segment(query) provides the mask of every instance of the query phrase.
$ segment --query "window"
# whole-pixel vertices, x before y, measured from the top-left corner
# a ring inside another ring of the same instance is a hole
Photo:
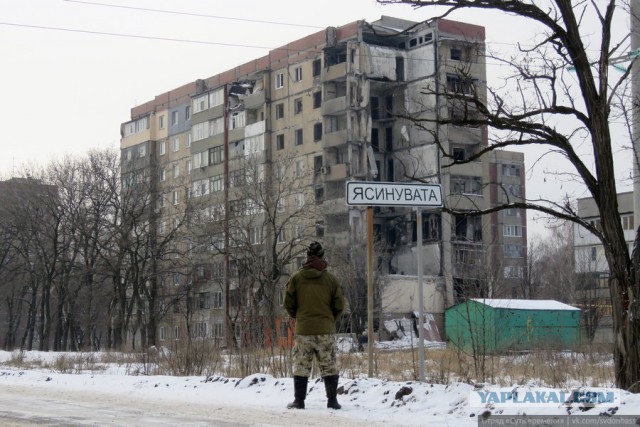
[[[185,111],[186,120],[190,120],[191,116],[191,106],[186,106]]]
[[[166,172],[164,168],[160,168],[159,171],[159,180],[162,181],[160,182],[165,181],[166,177]]]
[[[313,61],[312,66],[312,73],[313,77],[319,76],[321,73],[321,59],[317,59]]]
[[[277,150],[283,150],[285,146],[284,135],[285,134],[280,134],[276,136],[276,146]]]
[[[159,118],[159,129],[164,129],[165,125],[165,117],[164,115],[160,115]]]
[[[313,108],[316,109],[321,107],[322,98],[322,94],[321,91],[319,91],[313,93]]]
[[[172,194],[172,202],[175,206],[176,205],[179,203],[179,190],[174,190]]]
[[[504,225],[504,236],[511,237],[522,237],[522,226],[514,225]]]
[[[282,103],[278,103],[280,104],[276,104],[276,119],[282,119],[284,116],[284,104]]]
[[[597,249],[595,246],[590,248],[590,257],[591,261],[596,261],[597,259]]]
[[[213,325],[212,326],[212,337],[215,338],[224,338],[224,325],[221,323],[217,323]]]
[[[296,98],[294,101],[294,114],[300,114],[303,110],[303,103],[302,98]]]
[[[159,154],[161,155],[165,155],[166,153],[166,145],[165,141],[161,141],[159,145]]]
[[[285,243],[286,241],[286,237],[285,230],[283,229],[281,229],[277,237],[277,243]]]
[[[211,304],[210,297],[210,293],[208,292],[202,292],[198,294],[198,308],[202,310],[205,309],[209,309]]]
[[[626,215],[622,217],[622,221],[623,229],[626,230],[634,230],[634,216],[632,215]]]
[[[305,167],[304,160],[297,160],[296,163],[296,177],[300,178],[301,177],[304,175],[304,171]]]
[[[503,164],[502,167],[502,175],[505,176],[520,176],[520,167],[517,165],[507,164]]]
[[[245,126],[245,112],[243,111],[241,112],[237,112],[232,114],[229,121],[229,128],[232,129],[240,128]]]
[[[161,341],[165,341],[166,340],[166,336],[165,327],[163,326],[159,328],[159,337]]]
[[[173,168],[173,178],[175,178],[179,177],[180,171],[179,165],[177,162],[175,165],[174,163],[172,170]]]
[[[255,226],[251,228],[250,233],[250,243],[254,245],[256,244],[260,244],[262,242],[263,238],[263,230],[262,226]]]
[[[275,74],[275,88],[278,89],[283,88],[284,86],[284,73],[282,72]]]
[[[482,196],[482,182],[480,177],[455,176],[451,176],[451,180],[452,194],[469,194]]]
[[[192,160],[190,159],[189,158],[186,162],[186,170],[187,174],[190,174],[192,170]]]
[[[322,123],[315,123],[314,126],[314,142],[320,141],[322,138]]]
[[[465,160],[466,156],[465,155],[465,149],[463,148],[453,148],[453,157],[455,161],[461,161]]]
[[[197,153],[193,155],[193,167],[196,168],[205,167],[209,165],[209,162],[208,151],[202,151],[204,152]]]
[[[520,197],[520,186],[515,184],[510,184],[512,185],[506,185],[505,188],[507,192],[508,195],[511,196]]]
[[[456,75],[447,75],[446,80],[447,90],[448,92],[465,94],[466,95],[473,95],[475,92],[475,87],[477,84],[477,80],[472,79],[468,77],[463,77]]]
[[[209,108],[208,94],[205,94],[200,96],[193,99],[193,113],[198,113],[205,110]]]
[[[296,208],[302,208],[305,204],[305,202],[304,193],[300,192],[298,193],[296,193]]]
[[[303,75],[301,66],[299,66],[295,68],[294,73],[294,81],[298,82],[302,80],[302,75]]]
[[[461,50],[458,48],[451,48],[450,51],[450,58],[453,60],[461,60],[462,54]]]
[[[206,337],[207,335],[207,323],[205,322],[194,322],[193,333],[194,333],[194,337]]]
[[[193,137],[192,138],[193,141],[198,141],[206,138],[209,136],[208,132],[209,128],[208,123],[204,122],[200,123],[199,123],[192,126],[192,133]]]
[[[503,215],[509,217],[520,217],[520,210],[515,208],[508,208],[510,209],[506,209],[503,211]]]
[[[221,144],[221,146],[214,147],[210,149],[209,150],[209,164],[213,165],[218,164],[220,164],[224,162],[224,148]]]
[[[524,255],[523,254],[522,246],[518,245],[504,245],[504,256],[507,258],[520,258]]]
[[[295,145],[298,146],[303,144],[303,129],[296,129],[295,132]]]
[[[209,121],[208,123],[209,127],[209,131],[208,136],[211,136],[221,134],[224,132],[224,118],[220,117],[221,118],[214,119]]]
[[[212,108],[223,104],[224,100],[224,89],[219,89],[215,91],[208,94],[209,107],[207,108]]]
[[[223,174],[219,174],[210,178],[210,190],[212,193],[217,192],[223,191],[224,189],[224,176]]]
[[[173,334],[174,338],[174,340],[179,340],[180,338],[180,330],[178,326],[174,326]]]
[[[212,307],[215,308],[222,308],[223,304],[223,293],[219,291],[215,291],[217,292],[213,292],[213,296]]]
[[[523,278],[524,276],[523,271],[523,267],[519,266],[505,266],[504,269],[504,278]]]
[[[380,111],[379,98],[377,97],[372,97],[370,98],[371,118],[373,120],[378,120],[380,117]]]
[[[187,147],[190,148],[192,144],[192,134],[190,133],[188,133],[187,138]]]
[[[230,184],[229,182],[230,187],[239,187],[245,185],[246,181],[246,173],[244,169],[242,170],[235,170],[230,172]]]
[[[174,138],[172,141],[172,151],[175,152],[179,151],[180,147],[180,142],[179,138]]]
[[[277,200],[277,212],[281,213],[285,211],[285,200],[282,198]]]

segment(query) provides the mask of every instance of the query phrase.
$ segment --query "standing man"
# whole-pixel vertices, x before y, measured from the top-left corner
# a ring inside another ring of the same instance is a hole
[[[337,391],[339,376],[336,364],[336,348],[334,336],[336,332],[335,323],[344,310],[344,299],[341,287],[337,278],[327,270],[327,263],[324,259],[324,248],[317,242],[312,242],[307,251],[307,259],[303,267],[290,278],[287,284],[284,300],[284,307],[290,316],[296,320],[295,333],[295,345],[293,352],[294,395],[295,400],[287,405],[287,408],[304,409],[308,381],[314,356],[316,358],[325,386],[328,408],[337,409],[342,408],[337,399]]]

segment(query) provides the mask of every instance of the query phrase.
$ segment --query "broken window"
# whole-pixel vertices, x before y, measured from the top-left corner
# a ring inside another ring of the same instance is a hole
[[[451,48],[450,51],[450,59],[454,60],[458,60],[458,61],[462,59],[462,51],[458,48]]]
[[[320,108],[322,100],[322,93],[319,91],[313,93],[313,109]]]
[[[277,150],[283,150],[284,148],[285,143],[284,140],[284,134],[280,134],[276,136],[276,146]]]
[[[320,76],[321,72],[321,59],[317,59],[313,61],[312,66],[312,73],[313,77]]]
[[[299,114],[302,112],[303,108],[303,102],[302,98],[296,98],[294,101],[294,114]]]
[[[374,152],[379,152],[379,130],[376,128],[372,128],[371,131],[371,145],[373,149]]]
[[[446,80],[446,88],[448,92],[455,93],[459,93],[467,95],[475,95],[475,88],[477,85],[477,80],[473,79],[469,77],[456,75],[447,75]]]
[[[378,120],[380,117],[380,112],[379,99],[376,97],[371,97],[370,100],[371,118],[374,120]]]
[[[303,144],[303,129],[296,129],[295,132],[295,145],[298,146]]]
[[[320,141],[322,138],[322,123],[315,123],[314,126],[314,142]]]
[[[482,182],[480,177],[460,176],[451,176],[451,192],[454,194],[463,194],[482,195]]]
[[[461,161],[465,160],[466,156],[465,155],[465,149],[463,148],[453,148],[453,157],[455,161]]]

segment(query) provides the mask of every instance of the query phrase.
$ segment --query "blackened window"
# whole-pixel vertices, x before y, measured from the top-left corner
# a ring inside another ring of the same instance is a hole
[[[320,108],[322,100],[322,95],[320,91],[316,92],[314,92],[313,97],[313,109]]]
[[[314,124],[314,142],[320,141],[322,138],[322,123],[318,123]]]
[[[313,75],[314,77],[319,76],[321,73],[321,59],[317,59],[312,62]]]

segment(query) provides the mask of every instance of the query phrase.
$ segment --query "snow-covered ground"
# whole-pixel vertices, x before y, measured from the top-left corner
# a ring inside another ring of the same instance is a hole
[[[323,383],[317,378],[311,379],[305,410],[286,410],[286,404],[293,398],[293,383],[291,378],[275,378],[266,374],[256,373],[245,378],[203,377],[127,376],[123,367],[111,366],[100,373],[82,373],[65,374],[42,368],[24,369],[8,366],[12,353],[0,351],[0,418],[5,420],[4,425],[177,425],[257,426],[312,425],[316,426],[379,425],[406,426],[476,426],[478,416],[507,415],[588,415],[607,417],[614,413],[620,415],[640,415],[640,395],[617,390],[615,403],[590,409],[578,404],[568,406],[562,403],[528,408],[489,404],[479,407],[470,407],[470,393],[493,388],[490,384],[478,385],[459,383],[446,385],[412,382],[400,382],[363,378],[340,378],[338,398],[344,409],[337,411],[327,409]],[[26,352],[25,359],[45,360],[59,357],[60,353]],[[517,388],[522,392],[540,388],[533,382]]]

